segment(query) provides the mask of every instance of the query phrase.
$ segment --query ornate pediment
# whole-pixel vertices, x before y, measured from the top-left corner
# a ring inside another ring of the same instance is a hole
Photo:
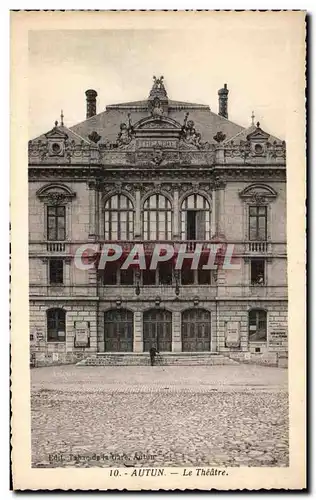
[[[182,127],[180,123],[170,117],[164,116],[157,117],[153,116],[148,117],[144,118],[137,122],[134,126],[134,132],[145,130],[143,129],[151,129],[149,130],[158,129],[158,130],[162,129],[167,130],[165,129],[179,130],[180,133]]]
[[[42,187],[36,192],[36,196],[42,201],[48,204],[56,205],[68,203],[70,201],[77,195],[69,186],[63,184],[57,183],[51,183]]]
[[[247,135],[247,140],[251,142],[253,141],[260,142],[265,142],[269,140],[270,135],[262,130],[260,127],[260,124],[261,123],[257,122],[257,127],[254,131]]]
[[[48,139],[66,140],[68,137],[68,135],[57,127],[57,125],[55,125],[55,127],[44,135]],[[57,121],[56,124],[58,123]]]
[[[271,186],[264,184],[253,184],[248,186],[239,193],[239,195],[242,199],[248,203],[253,204],[266,204],[273,200],[277,197],[277,193]]]

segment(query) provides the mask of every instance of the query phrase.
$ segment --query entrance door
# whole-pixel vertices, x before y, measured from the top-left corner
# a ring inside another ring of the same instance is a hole
[[[143,351],[147,353],[152,346],[156,346],[159,352],[171,351],[172,339],[172,315],[169,311],[157,309],[152,309],[145,312],[143,316]]]
[[[104,329],[105,351],[108,352],[133,352],[133,313],[124,309],[117,310],[112,310],[105,312],[104,319]]]
[[[210,312],[203,309],[190,309],[182,312],[182,351],[187,352],[210,351],[211,329],[211,316]]]

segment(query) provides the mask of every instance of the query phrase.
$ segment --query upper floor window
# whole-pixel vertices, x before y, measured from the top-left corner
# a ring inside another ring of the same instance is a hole
[[[253,241],[255,240],[266,241],[267,237],[267,206],[249,206],[249,240]]]
[[[210,208],[209,203],[206,198],[199,194],[191,194],[183,200],[181,208],[181,234],[182,240],[210,240]]]
[[[164,196],[160,194],[155,194],[146,199],[143,210],[143,234],[145,240],[172,240],[172,209],[170,201]]]
[[[251,285],[264,285],[265,283],[265,261],[262,259],[254,258],[250,260],[251,280]]]
[[[58,342],[64,342],[66,333],[66,312],[62,309],[49,309],[47,312],[47,341]]]
[[[53,285],[56,284],[63,284],[64,279],[63,278],[63,260],[61,259],[50,259],[49,264],[49,283]]]
[[[66,213],[65,206],[59,205],[47,206],[47,239],[50,241],[60,241],[65,240],[66,236]]]
[[[106,201],[105,206],[105,211],[104,215],[105,219],[105,239],[114,241],[117,240],[128,240],[133,239],[134,233],[134,208],[130,199],[126,196],[122,194],[118,194],[113,196]]]

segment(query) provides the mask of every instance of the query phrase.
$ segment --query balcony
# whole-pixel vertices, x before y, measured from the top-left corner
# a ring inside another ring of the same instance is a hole
[[[269,253],[270,247],[269,242],[265,241],[250,241],[246,243],[245,248],[246,246],[245,251],[249,253],[258,253],[262,254]]]
[[[55,252],[59,253],[61,252],[65,252],[66,246],[66,245],[64,241],[49,241],[51,242],[47,242],[47,248],[46,246],[47,252]]]

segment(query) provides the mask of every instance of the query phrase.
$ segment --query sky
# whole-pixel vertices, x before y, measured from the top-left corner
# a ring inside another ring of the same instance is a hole
[[[63,109],[65,125],[69,127],[85,119],[86,107],[85,89],[93,88],[98,92],[97,112],[103,111],[107,104],[146,99],[151,88],[153,75],[163,75],[169,99],[208,104],[213,112],[218,112],[218,90],[227,82],[229,93],[229,119],[245,127],[250,126],[252,110],[264,130],[282,139],[286,139],[287,121],[295,110],[291,108],[291,95],[295,87],[295,67],[298,52],[303,50],[297,37],[293,36],[293,26],[290,18],[284,18],[279,22],[275,19],[268,23],[241,22],[237,15],[236,21],[226,22],[221,17],[213,19],[204,27],[191,25],[165,29],[110,29],[34,30],[29,32],[29,56],[28,75],[29,97],[29,138],[34,138],[52,128],[55,120],[60,120],[60,110]]]

